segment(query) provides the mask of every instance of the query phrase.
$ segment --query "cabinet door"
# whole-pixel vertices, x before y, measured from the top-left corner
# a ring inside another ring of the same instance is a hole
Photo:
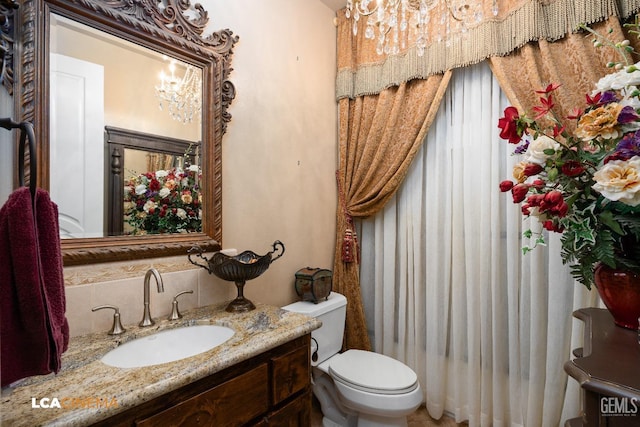
[[[269,407],[268,396],[268,364],[263,364],[251,370],[198,395],[184,401],[168,409],[136,423],[140,427],[213,426],[218,427],[243,425],[252,419],[266,413]]]
[[[311,391],[308,391],[290,402],[278,410],[270,414],[255,425],[255,427],[267,427],[271,426],[280,427],[309,427],[311,416],[310,412],[311,404]]]
[[[302,390],[310,384],[310,365],[309,346],[303,346],[281,356],[272,358],[271,360],[272,368],[272,393],[273,399],[272,404],[276,405],[283,401],[295,393]]]

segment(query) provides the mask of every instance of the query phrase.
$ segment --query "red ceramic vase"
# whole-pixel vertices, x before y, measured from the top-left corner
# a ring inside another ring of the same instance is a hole
[[[613,316],[615,324],[622,327],[632,329],[638,329],[639,325],[638,319],[640,316],[640,273],[613,269],[603,264],[599,264],[595,270],[595,280],[598,292],[603,302]]]

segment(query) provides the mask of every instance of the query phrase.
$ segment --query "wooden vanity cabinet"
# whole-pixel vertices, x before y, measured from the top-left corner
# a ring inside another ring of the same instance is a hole
[[[311,407],[310,335],[308,334],[264,353],[174,391],[168,393],[96,424],[98,426],[137,426],[141,427],[184,426],[266,426],[301,427],[310,425]]]

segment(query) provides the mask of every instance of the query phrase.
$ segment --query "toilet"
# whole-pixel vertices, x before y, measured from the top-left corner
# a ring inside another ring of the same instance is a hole
[[[400,427],[407,426],[407,416],[415,411],[423,401],[423,395],[415,372],[404,364],[390,357],[368,351],[351,350],[341,353],[346,314],[346,297],[333,291],[327,299],[316,304],[312,302],[302,301],[285,306],[284,310],[295,312],[319,319],[323,323],[320,328],[312,332],[311,357],[313,384],[313,391],[321,406],[324,427],[352,426],[365,427]]]

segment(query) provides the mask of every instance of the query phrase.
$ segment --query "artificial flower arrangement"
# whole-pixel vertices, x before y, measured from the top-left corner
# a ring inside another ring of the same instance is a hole
[[[575,109],[565,120],[576,120],[576,131],[572,134],[568,132],[563,122],[554,112],[554,92],[559,86],[552,84],[537,92],[540,96],[540,105],[534,106],[534,118],[521,114],[514,106],[507,107],[499,123],[500,137],[515,145],[515,153],[523,157],[513,170],[513,180],[506,180],[500,183],[501,192],[511,191],[514,203],[520,204],[524,217],[536,217],[547,231],[561,233],[561,256],[564,263],[570,265],[573,277],[589,289],[594,283],[594,269],[599,262],[612,268],[640,272],[640,92],[640,62],[634,65],[610,64],[616,71],[599,80],[593,92],[587,95],[584,109]],[[545,243],[543,231],[526,230],[524,236],[534,242],[522,248],[525,253],[537,245]],[[629,49],[627,41],[616,45],[618,49]],[[543,118],[548,119],[546,127],[541,124]],[[602,43],[597,38],[593,44]]]
[[[125,220],[132,228],[131,234],[139,235],[144,234],[201,232],[201,193],[199,184],[201,177],[199,166],[191,165],[184,170],[180,168],[143,173],[132,178],[125,184],[124,195],[124,208]]]

